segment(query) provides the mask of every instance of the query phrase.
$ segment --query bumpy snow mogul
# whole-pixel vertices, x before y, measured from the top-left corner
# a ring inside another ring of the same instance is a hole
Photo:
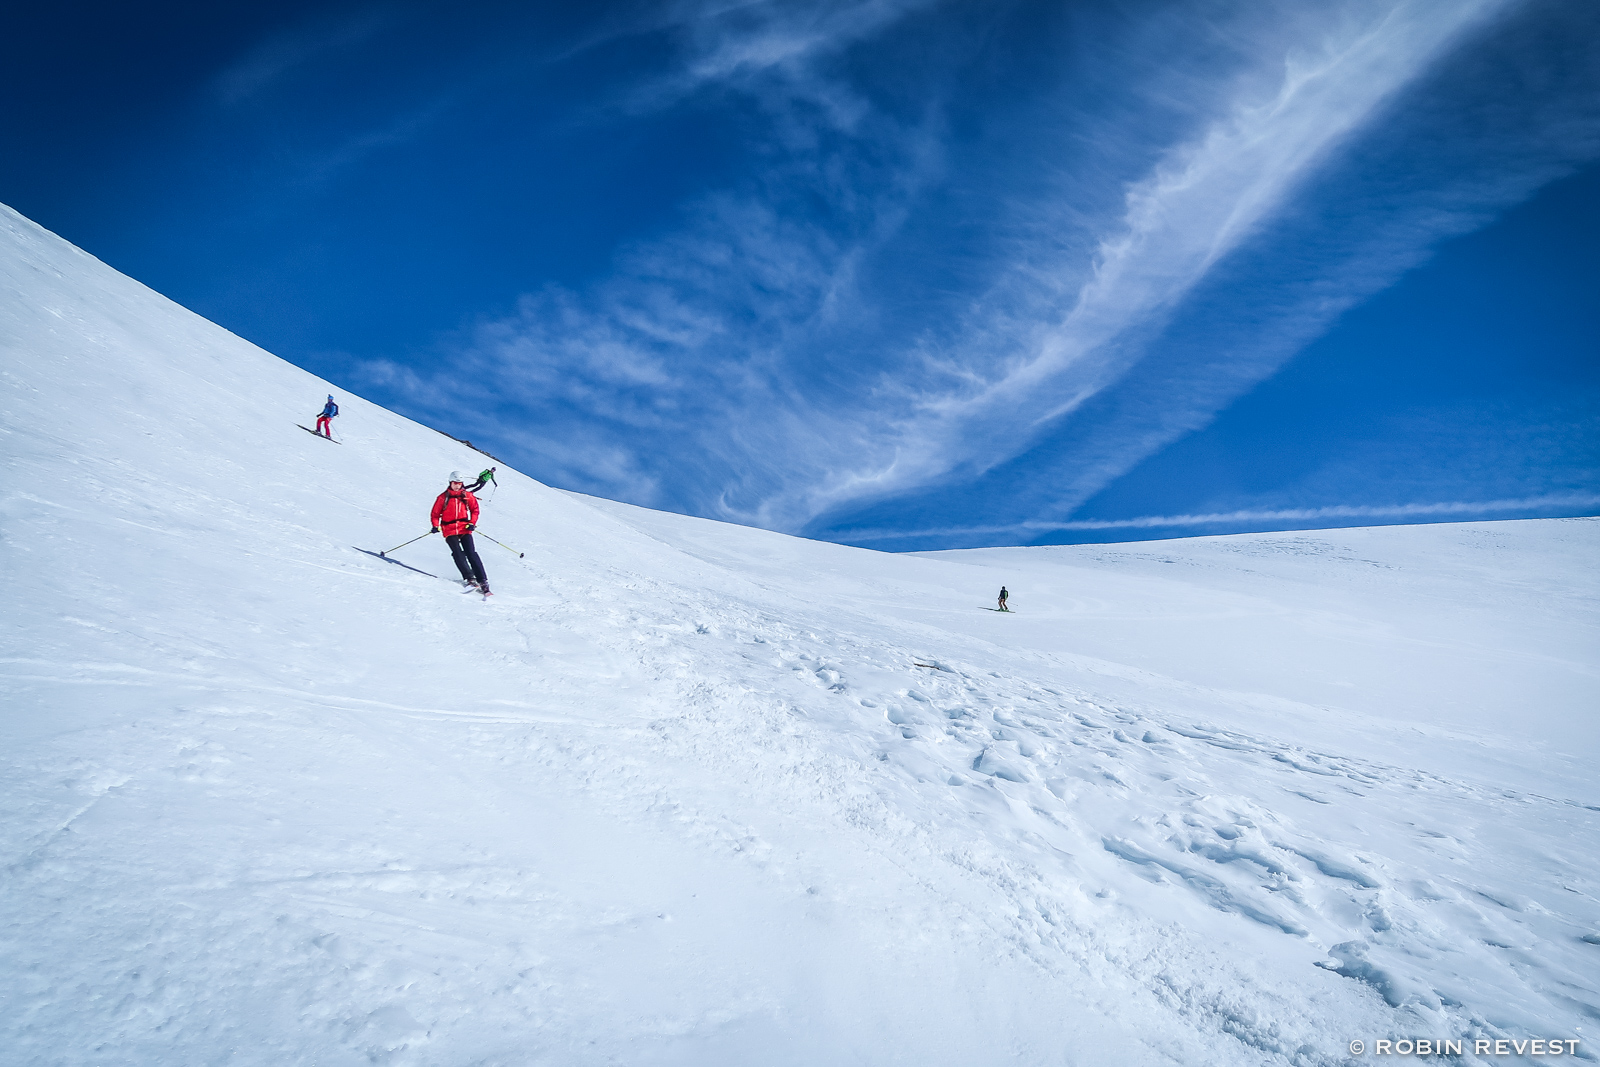
[[[432,532],[443,532],[461,577],[465,591],[479,591],[486,600],[491,594],[485,571],[474,545],[472,535],[481,509],[475,494],[466,488],[462,475],[457,470],[450,473],[447,489],[437,497],[430,513]]]

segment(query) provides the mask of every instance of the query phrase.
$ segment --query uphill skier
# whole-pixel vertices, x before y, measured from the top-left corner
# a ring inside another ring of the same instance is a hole
[[[331,419],[338,416],[339,409],[331,393],[327,398],[325,406],[316,421],[316,432],[331,439]]]
[[[480,472],[473,484],[466,487],[468,492],[476,493],[484,488],[486,484],[493,484],[497,487],[495,477],[496,467],[491,467]]]
[[[482,562],[475,550],[472,535],[479,513],[479,504],[473,492],[465,488],[462,474],[452,471],[447,489],[437,497],[430,514],[433,532],[442,532],[451,550],[453,559],[461,575],[464,587],[477,589],[486,597],[491,594]]]

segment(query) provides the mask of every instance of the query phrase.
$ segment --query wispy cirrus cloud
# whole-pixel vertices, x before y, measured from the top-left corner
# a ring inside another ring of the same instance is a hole
[[[1028,279],[1004,273],[989,298],[1009,307],[1004,315],[976,321],[968,335],[941,350],[940,360],[972,375],[969,387],[909,395],[892,458],[876,470],[845,471],[836,483],[810,487],[809,504],[816,512],[838,506],[868,487],[889,494],[965,467],[978,473],[1026,449],[1040,430],[1069,414],[1138,363],[1150,334],[1215,265],[1255,232],[1317,164],[1460,37],[1511,5],[1511,0],[1484,0],[1441,8],[1426,4],[1353,4],[1332,10],[1321,26],[1297,20],[1291,28],[1308,39],[1290,42],[1274,36],[1254,68],[1234,73],[1237,88],[1223,110],[1199,135],[1168,150],[1153,171],[1129,187],[1123,217],[1107,223],[1089,272],[1063,314],[1051,307],[1053,287],[1030,293]],[[1323,292],[1309,313],[1319,327],[1355,295],[1331,302]],[[1404,235],[1415,256],[1437,233]],[[1041,227],[1051,227],[1054,204],[1037,204]],[[999,361],[979,355],[998,351],[1007,356]],[[1124,469],[1133,457],[1123,453],[1116,461]]]
[[[935,0],[831,0],[802,6],[770,0],[742,0],[730,3],[689,2],[671,5],[659,14],[659,26],[676,28],[684,35],[683,60],[674,70],[635,89],[629,96],[635,107],[662,107],[707,86],[734,87],[768,98],[795,92],[827,107],[831,122],[848,126],[870,106],[841,79],[829,77],[818,70],[817,63],[880,34],[911,15],[934,6]]]
[[[375,6],[337,16],[316,17],[265,38],[223,70],[213,83],[214,96],[224,105],[238,105],[266,90],[292,72],[338,51],[360,45],[394,21],[395,9]]]
[[[445,376],[420,375],[393,362],[368,363],[367,378],[442,413],[465,402],[497,424],[496,434],[517,441],[539,460],[549,481],[666,507],[688,486],[727,514],[740,481],[739,458],[760,455],[759,487],[779,464],[816,462],[815,439],[826,432],[784,348],[793,334],[824,334],[849,252],[828,232],[788,222],[772,208],[743,199],[713,197],[696,206],[704,236],[681,235],[634,249],[622,258],[619,275],[582,293],[556,287],[522,297],[515,315],[478,324],[452,358]],[[868,434],[839,419],[835,444],[840,460],[868,444]],[[801,443],[810,453],[783,455]]]
[[[1600,505],[1600,493],[1564,493],[1494,500],[1433,502],[1396,505],[1339,505],[1311,508],[1243,509],[1220,512],[1135,517],[1115,520],[1035,521],[1008,525],[953,526],[915,530],[859,531],[853,539],[869,544],[938,538],[992,537],[997,534],[1015,537],[1033,537],[1054,532],[1169,529],[1254,526],[1271,524],[1300,525],[1322,522],[1339,525],[1376,520],[1389,522],[1415,520],[1484,519],[1507,513],[1569,513],[1586,516]]]
[[[471,398],[560,485],[791,531],[944,482],[980,478],[1065,426],[1095,426],[1087,410],[1133,379],[1169,318],[1233,256],[1279,220],[1309,182],[1457,46],[1523,4],[1521,0],[1350,0],[1328,7],[1238,5],[1163,12],[1169,51],[1158,64],[1137,57],[1131,30],[1126,61],[1103,76],[1124,81],[1115,124],[1085,116],[1062,86],[1033,108],[1059,122],[1029,130],[1042,147],[1016,151],[1012,172],[984,171],[985,189],[968,186],[961,137],[947,117],[964,49],[895,73],[927,91],[917,109],[858,74],[850,59],[878,49],[927,4],[885,2],[860,5],[695,5],[671,9],[682,54],[676,70],[633,91],[636,106],[663,107],[711,87],[753,103],[769,124],[742,177],[684,207],[681,226],[623,249],[608,277],[580,289],[553,287],[523,299],[513,314],[482,323],[454,345],[447,374],[415,379],[380,361],[367,370],[423,407]],[[1228,353],[1183,368],[1182,389],[1131,389],[1137,411],[1090,434],[1066,456],[1048,495],[1023,502],[1039,520],[1064,514],[1160,445],[1200,424],[1319,333],[1336,314],[1416,264],[1439,237],[1469,228],[1596,150],[1594,116],[1580,104],[1533,114],[1507,154],[1467,180],[1423,168],[1393,188],[1374,185],[1313,262],[1294,262],[1295,287],[1243,312],[1223,333]],[[938,261],[947,252],[928,236],[935,204],[964,203],[961,224],[1000,235],[965,245],[959,272]],[[1053,142],[1076,142],[1083,155],[1148,162],[1132,171],[1105,164],[1057,165]],[[1453,130],[1460,154],[1476,151],[1473,131]],[[1040,160],[1059,171],[1040,180]]]
[[[698,46],[685,65],[685,75],[698,82],[721,82],[780,66],[797,66],[819,54],[833,54],[857,42],[872,37],[913,12],[930,7],[935,0],[832,0],[810,6],[770,2],[760,3],[691,4],[681,8],[680,23],[690,29]]]

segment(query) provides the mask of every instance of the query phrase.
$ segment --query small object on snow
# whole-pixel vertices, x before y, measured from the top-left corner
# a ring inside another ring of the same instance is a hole
[[[914,666],[942,671],[949,673],[950,669],[934,664],[923,663],[913,660]]]

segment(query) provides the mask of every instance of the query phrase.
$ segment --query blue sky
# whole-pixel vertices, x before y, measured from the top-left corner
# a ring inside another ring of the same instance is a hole
[[[888,549],[1073,542],[1391,522],[1591,514],[1600,510],[1600,7],[1563,0],[1035,3],[865,0],[849,3],[65,5],[16,14],[0,48],[0,200],[205,316],[342,386],[480,445],[551,484],[657,507]]]

